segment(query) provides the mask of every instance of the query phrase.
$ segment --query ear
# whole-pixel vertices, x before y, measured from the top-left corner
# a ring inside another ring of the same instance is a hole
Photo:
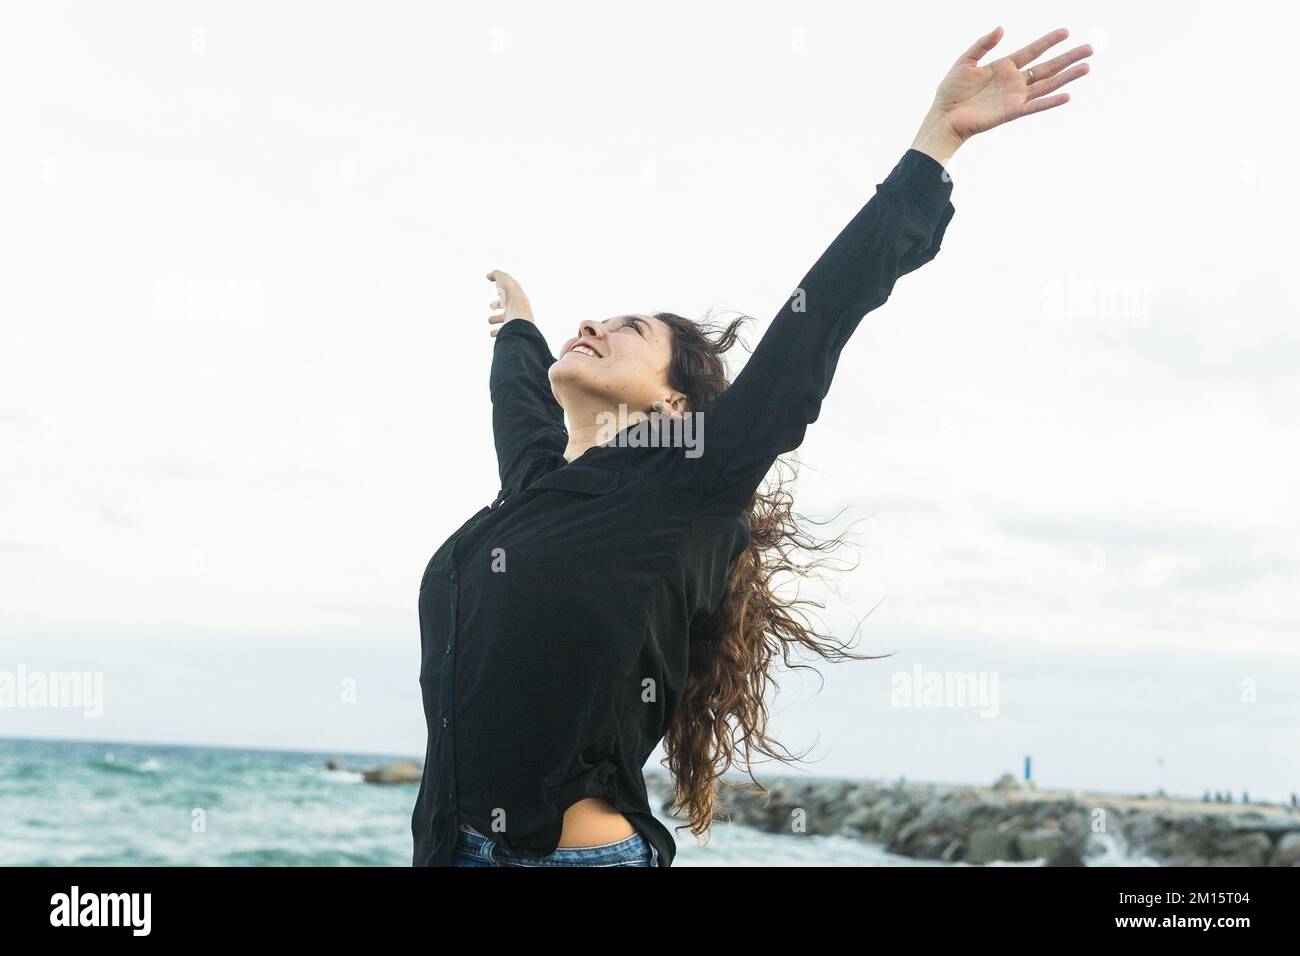
[[[674,393],[664,397],[653,405],[653,410],[657,411],[662,414],[682,417],[688,411],[688,402],[686,396],[679,393]]]

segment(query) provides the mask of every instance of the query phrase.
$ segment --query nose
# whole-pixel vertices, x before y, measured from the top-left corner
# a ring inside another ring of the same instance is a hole
[[[580,322],[578,334],[579,338],[586,337],[595,337],[600,338],[604,336],[604,328],[602,324],[593,320],[584,320]]]

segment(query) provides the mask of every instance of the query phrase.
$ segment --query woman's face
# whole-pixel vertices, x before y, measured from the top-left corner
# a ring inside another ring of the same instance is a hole
[[[629,314],[612,317],[601,322],[586,320],[580,323],[577,335],[566,342],[549,370],[549,377],[557,400],[567,408],[595,404],[613,411],[621,403],[626,404],[629,413],[649,410],[655,402],[667,399],[672,391],[666,382],[671,358],[671,330],[665,323],[647,314]]]

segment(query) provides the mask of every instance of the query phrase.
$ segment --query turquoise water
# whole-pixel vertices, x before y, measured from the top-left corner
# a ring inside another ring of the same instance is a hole
[[[410,757],[346,753],[320,753],[0,738],[0,865],[353,866],[410,866],[411,857],[410,817],[418,789],[416,784],[383,786],[364,783],[359,773],[325,769],[327,759],[359,770]],[[876,847],[844,837],[774,835],[722,822],[713,828],[703,848],[686,830],[679,837],[675,866],[814,865],[934,865],[891,855]]]

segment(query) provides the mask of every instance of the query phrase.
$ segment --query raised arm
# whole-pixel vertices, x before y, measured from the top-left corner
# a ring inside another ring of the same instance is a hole
[[[809,270],[780,309],[736,379],[705,414],[702,441],[705,485],[710,495],[742,508],[780,454],[794,450],[802,443],[807,426],[817,420],[844,345],[865,314],[886,302],[897,279],[934,258],[954,209],[949,200],[952,187],[941,164],[917,150],[909,149],[870,199],[847,224]]]
[[[526,487],[550,466],[544,463],[554,455],[562,455],[568,441],[563,412],[552,394],[548,376],[548,368],[556,361],[533,319],[530,304],[516,280],[499,269],[486,274],[497,285],[498,297],[491,305],[503,311],[489,316],[489,323],[501,326],[490,330],[494,340],[489,386],[492,408],[493,433],[502,492],[510,495]]]
[[[699,475],[711,497],[729,507],[743,508],[777,457],[801,445],[808,425],[817,420],[845,344],[865,314],[887,301],[897,280],[935,257],[954,209],[949,199],[953,186],[944,165],[960,145],[977,133],[1068,101],[1068,94],[1046,95],[1087,72],[1086,63],[1066,69],[1093,52],[1086,45],[1022,73],[1021,69],[1069,34],[1056,30],[1013,54],[981,67],[978,62],[1002,37],[1000,26],[959,57],[943,80],[914,141],[876,191],[816,261],[774,318],[740,374],[705,414]]]

